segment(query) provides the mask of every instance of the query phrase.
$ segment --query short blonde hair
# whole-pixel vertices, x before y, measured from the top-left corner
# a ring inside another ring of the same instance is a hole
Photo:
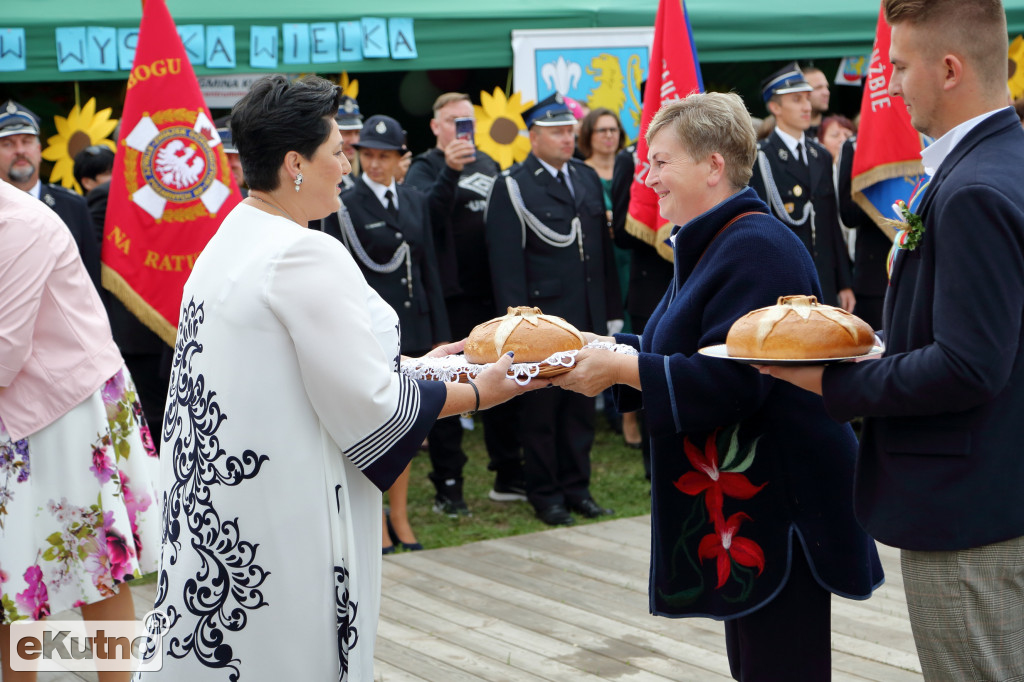
[[[660,130],[669,126],[686,152],[696,161],[704,161],[717,151],[725,160],[726,177],[735,189],[743,188],[749,183],[757,153],[757,139],[750,115],[738,94],[710,92],[692,94],[683,99],[674,100],[662,106],[650,123],[645,136],[648,146]]]
[[[432,108],[436,119],[437,111],[452,103],[461,101],[472,102],[468,94],[455,92],[447,92],[449,93],[444,93],[437,97]]]

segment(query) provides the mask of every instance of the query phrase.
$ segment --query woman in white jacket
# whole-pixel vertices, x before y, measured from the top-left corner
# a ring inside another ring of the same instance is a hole
[[[342,243],[305,225],[339,209],[338,188],[350,167],[334,119],[341,95],[337,87],[316,76],[293,82],[279,75],[259,80],[232,111],[231,128],[251,192],[228,216],[199,258],[185,287],[164,425],[164,541],[156,608],[165,611],[170,623],[162,638],[163,669],[140,674],[141,680],[200,680],[371,679],[379,607],[381,556],[381,496],[408,463],[436,418],[496,405],[525,390],[506,378],[508,356],[470,385],[412,381],[398,373],[400,331],[396,314],[368,285]]]

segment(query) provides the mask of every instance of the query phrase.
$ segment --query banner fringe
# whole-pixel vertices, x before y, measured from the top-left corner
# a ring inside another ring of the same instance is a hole
[[[891,241],[895,239],[896,231],[889,223],[887,218],[864,196],[863,190],[881,181],[895,179],[924,174],[923,163],[919,160],[914,161],[903,161],[880,165],[853,178],[851,182],[851,188],[852,198],[871,219],[875,224]]]
[[[663,225],[656,231],[651,228],[631,215],[627,215],[625,229],[627,233],[641,241],[652,246],[661,257],[669,262],[674,262],[674,254],[671,247],[664,242],[670,237],[673,225],[667,223]]]
[[[859,192],[881,181],[909,176],[924,175],[923,163],[919,160],[914,161],[902,161],[878,165],[867,171],[851,178],[851,189],[853,193]]]
[[[173,348],[176,340],[176,329],[138,294],[131,287],[125,279],[115,270],[104,263],[102,265],[101,280],[103,287],[112,293],[134,315],[147,327],[160,337],[163,341]]]

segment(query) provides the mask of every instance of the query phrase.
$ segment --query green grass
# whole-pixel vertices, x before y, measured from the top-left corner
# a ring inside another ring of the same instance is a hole
[[[469,460],[464,470],[464,497],[473,515],[454,519],[431,511],[435,490],[427,475],[431,469],[429,458],[424,450],[412,462],[408,499],[410,521],[418,540],[428,549],[460,545],[481,540],[504,537],[544,530],[550,528],[535,517],[532,506],[525,502],[498,503],[486,497],[494,481],[494,473],[487,470],[488,457],[483,441],[483,426],[478,418],[475,430],[464,432],[463,447]],[[621,436],[609,428],[600,413],[597,417],[598,430],[592,453],[591,493],[601,506],[614,509],[615,514],[598,520],[589,520],[575,514],[577,523],[597,523],[604,520],[650,514],[649,484],[645,479],[640,450],[626,447]]]

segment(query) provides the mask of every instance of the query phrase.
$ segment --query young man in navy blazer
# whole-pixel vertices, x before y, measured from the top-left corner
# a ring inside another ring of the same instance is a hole
[[[901,548],[902,567],[912,628],[926,680],[1024,680],[1024,570],[1024,459],[1020,452],[1024,434],[1024,258],[1024,132],[1013,109],[1006,106],[1007,25],[1000,0],[884,0],[884,12],[892,28],[890,96],[902,98],[915,129],[937,140],[921,154],[930,181],[916,211],[924,228],[915,249],[897,249],[883,315],[886,349],[883,359],[855,364],[765,371],[822,394],[834,419],[866,416],[855,484],[855,509],[860,522],[878,541]]]

